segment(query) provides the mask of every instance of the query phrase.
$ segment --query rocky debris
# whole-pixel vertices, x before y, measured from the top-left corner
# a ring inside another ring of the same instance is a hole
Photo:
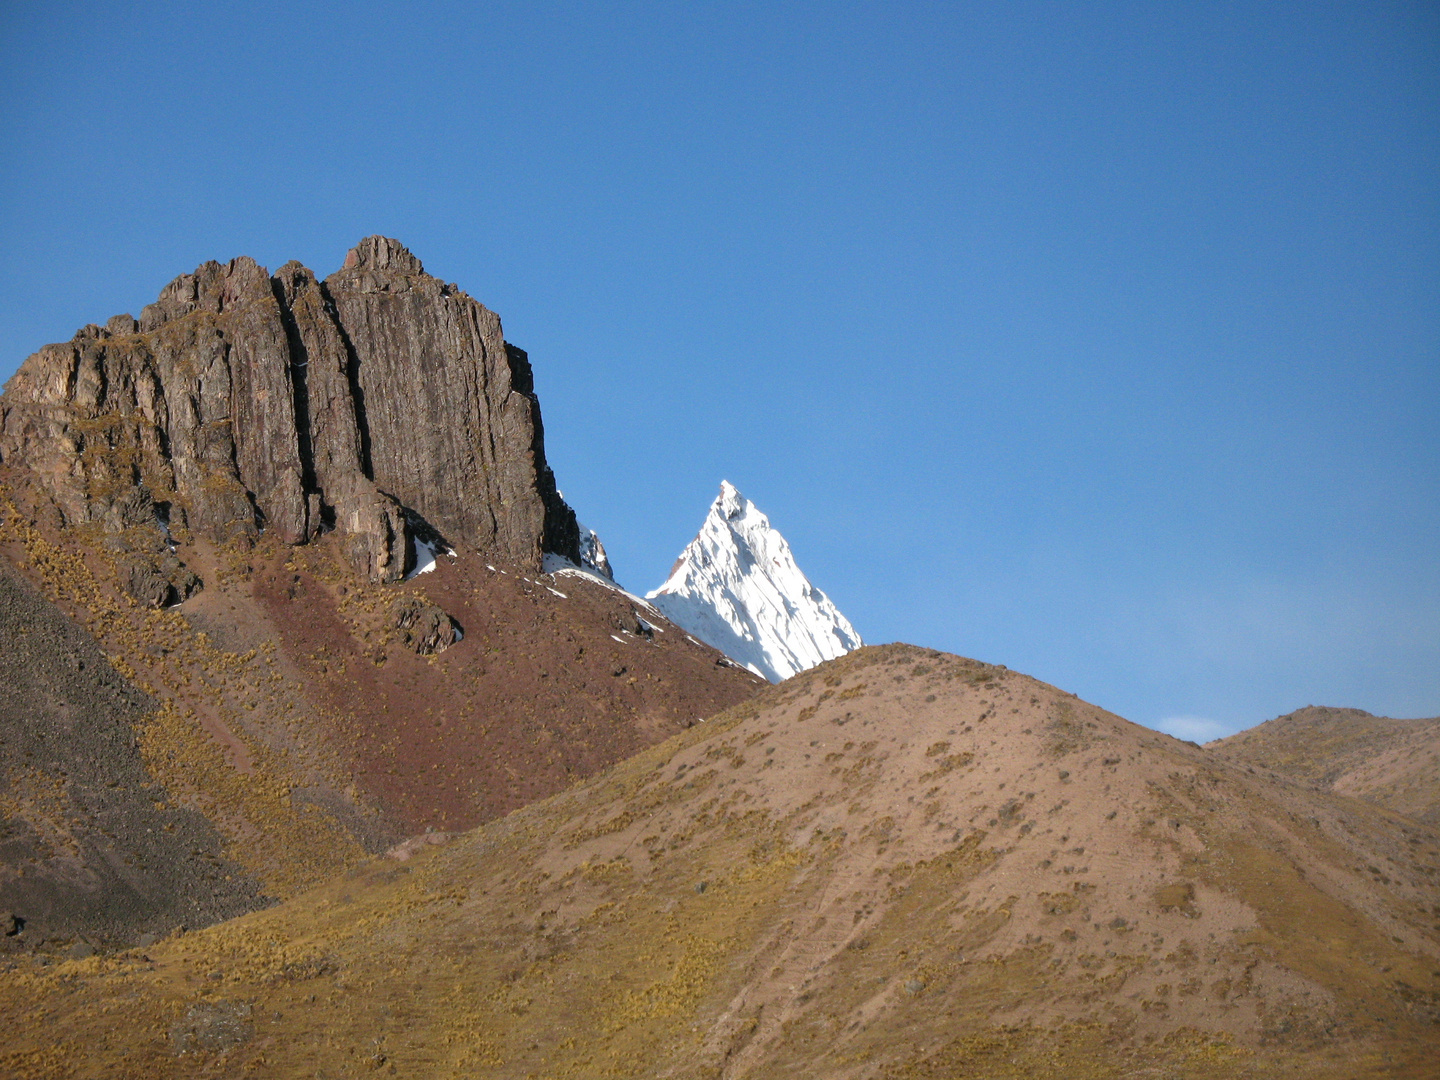
[[[421,656],[443,652],[456,642],[460,636],[452,619],[441,608],[419,596],[411,595],[398,600],[392,609],[393,623],[405,645]]]
[[[578,561],[578,529],[545,461],[542,428],[528,356],[503,340],[499,318],[460,290],[426,274],[418,260],[395,240],[371,236],[352,249],[340,271],[323,281],[294,261],[272,276],[248,257],[204,265],[173,280],[137,319],[124,315],[81,329],[69,343],[48,345],[26,360],[0,396],[0,460],[22,469],[51,498],[64,524],[95,524],[112,533],[149,522],[162,506],[175,528],[195,530],[218,542],[252,543],[263,528],[292,545],[332,528],[342,533],[351,565],[374,581],[398,581],[413,558],[407,508],[458,544],[538,569],[544,550]]]
[[[188,599],[201,588],[200,579],[195,573],[184,566],[174,554],[167,552],[159,555],[131,553],[116,561],[120,571],[120,579],[128,593],[144,606],[159,608],[167,607]]]
[[[162,530],[157,519],[148,527],[131,528],[106,536],[103,547],[113,554],[118,581],[128,594],[143,606],[155,608],[166,607],[182,602],[200,591],[203,586],[200,577],[183,564],[174,551],[167,532]]]
[[[246,1042],[254,1035],[251,1020],[252,1006],[244,1002],[216,1001],[199,1003],[190,1007],[183,1018],[171,1026],[169,1034],[173,1052],[178,1056],[197,1053],[216,1054]]]

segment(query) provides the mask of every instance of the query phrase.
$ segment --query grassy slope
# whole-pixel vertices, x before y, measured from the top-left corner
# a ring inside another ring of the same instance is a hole
[[[576,787],[400,863],[377,859],[289,903],[127,955],[13,970],[0,992],[9,1023],[0,1071],[12,1076],[147,1075],[604,1077],[928,1077],[1250,1076],[1422,1076],[1440,1053],[1440,935],[1434,930],[1440,843],[1429,828],[1378,808],[1256,776],[1017,674],[903,646],[866,649],[780,685]]]
[[[129,755],[91,754],[92,788],[122,790],[165,820],[144,824],[162,829],[195,814],[221,838],[219,846],[187,837],[168,868],[177,895],[223,871],[253,906],[311,889],[415,832],[467,828],[558,790],[752,693],[762,682],[662,623],[648,639],[637,624],[632,600],[588,581],[563,578],[562,589],[469,552],[404,585],[376,586],[355,580],[328,539],[295,550],[266,540],[249,552],[182,537],[186,558],[205,577],[206,589],[177,609],[142,609],[119,588],[106,536],[97,530],[43,528],[0,491],[0,553],[59,625],[71,622],[76,645],[50,644],[62,674],[85,652],[109,679],[137,689],[145,708],[104,708],[89,725],[107,731]],[[41,836],[64,832],[94,817],[54,775],[36,784],[19,739],[0,744],[0,806],[12,832]],[[402,641],[393,612],[403,596],[434,603],[458,619],[469,633],[442,655],[418,655]],[[117,826],[102,843],[43,869],[52,875],[108,873],[105,862],[154,862],[141,835]],[[3,883],[37,861],[8,847],[0,852],[0,905],[33,916],[30,901]],[[91,935],[110,924],[101,887],[92,906],[101,914],[75,927],[50,919],[44,949],[66,951],[74,930]],[[11,713],[52,743],[67,739],[56,711],[11,701]],[[164,928],[204,925],[208,909],[161,895],[153,908],[173,914]],[[27,691],[39,698],[76,697],[53,672]],[[145,927],[127,924],[97,944],[131,944]],[[0,947],[35,945],[38,920],[30,933]],[[23,620],[11,614],[0,631],[19,634]]]

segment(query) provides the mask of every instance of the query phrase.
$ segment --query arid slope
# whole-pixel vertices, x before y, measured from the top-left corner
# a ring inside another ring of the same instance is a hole
[[[374,584],[354,574],[334,533],[294,548],[263,538],[253,549],[177,532],[176,544],[207,587],[183,604],[165,609],[143,608],[123,589],[117,555],[97,528],[45,529],[0,497],[0,548],[12,603],[0,603],[0,630],[24,647],[12,648],[0,723],[13,731],[0,742],[0,910],[27,919],[26,929],[0,942],[4,949],[126,948],[142,934],[209,923],[315,886],[413,834],[468,828],[559,790],[750,695],[761,683],[620,593],[581,575],[546,575],[466,551],[406,583]],[[426,613],[461,628],[464,637],[438,652],[416,652]]]
[[[1207,748],[1223,757],[1328,790],[1370,801],[1440,826],[1440,717],[1424,719],[1397,719],[1377,717],[1360,710],[1308,706],[1211,744]]]
[[[294,901],[130,954],[14,969],[0,991],[8,1029],[0,1071],[22,1078],[132,1072],[145,1075],[604,1077],[764,1078],[1429,1076],[1440,1053],[1440,839],[1432,828],[1383,809],[1272,778],[1126,722],[1026,676],[939,653],[889,645],[861,650],[780,684],[571,789],[441,845],[407,845],[408,861],[377,859]]]

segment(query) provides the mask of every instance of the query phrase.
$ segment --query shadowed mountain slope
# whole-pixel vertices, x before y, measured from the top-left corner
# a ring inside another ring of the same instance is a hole
[[[1435,825],[1440,825],[1440,718],[1405,720],[1374,716],[1360,710],[1309,706],[1206,746],[1225,758],[1325,789],[1370,801]]]
[[[1054,688],[1003,669],[901,645],[863,649],[789,680],[579,785],[443,845],[405,848],[409,861],[377,860],[293,902],[125,956],[13,971],[0,993],[9,1023],[3,1069],[19,1077],[74,1075],[105,1065],[148,1075],[355,1076],[376,1068],[414,1076],[727,1078],[1429,1076],[1440,1047],[1440,933],[1435,928],[1440,839],[1432,828],[1370,805],[1271,778],[1119,719]]]
[[[0,623],[5,637],[0,656],[0,908],[8,915],[0,948],[12,953],[37,940],[59,939],[78,952],[111,942],[130,943],[147,933],[162,935],[180,924],[205,925],[261,906],[257,881],[224,855],[224,838],[203,815],[174,805],[145,768],[134,728],[157,704],[120,676],[91,638],[0,559]]]

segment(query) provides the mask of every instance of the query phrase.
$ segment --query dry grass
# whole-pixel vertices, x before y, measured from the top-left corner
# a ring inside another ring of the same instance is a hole
[[[165,942],[147,953],[13,972],[0,994],[10,1022],[0,1070],[18,1076],[142,1075],[613,1077],[1103,1077],[1425,1076],[1440,1050],[1435,1003],[1440,938],[1417,915],[1426,875],[1381,882],[1355,863],[1361,851],[1383,859],[1415,826],[1355,804],[1257,779],[1015,674],[901,647],[867,650],[775,688],[583,784],[400,864],[375,860],[283,906]],[[214,1015],[242,1032],[202,1048],[191,1031]],[[973,754],[968,766],[919,779],[952,754]],[[863,785],[843,775],[852,758],[867,760]],[[1070,750],[1055,759],[1056,719]],[[1423,859],[1440,858],[1431,835]]]

